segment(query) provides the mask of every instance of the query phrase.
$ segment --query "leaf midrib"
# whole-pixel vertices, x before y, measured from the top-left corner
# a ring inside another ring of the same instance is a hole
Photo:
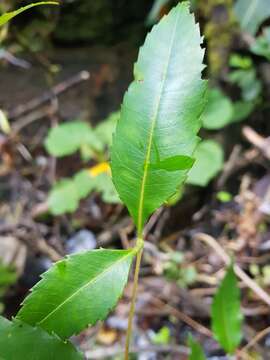
[[[107,274],[111,269],[112,268],[123,261],[130,256],[132,256],[134,251],[132,249],[129,253],[117,261],[112,263],[111,265],[99,274],[93,279],[92,279],[69,296],[62,302],[52,311],[45,316],[42,320],[35,324],[40,325],[46,321],[50,317],[54,314],[62,307],[67,303],[79,293],[89,286],[90,286],[99,280]]]
[[[146,155],[144,164],[143,175],[141,186],[139,199],[138,216],[138,237],[142,238],[143,226],[143,211],[145,194],[145,190],[148,173],[149,166],[152,146],[155,126],[156,125],[157,117],[160,108],[161,100],[164,91],[164,87],[166,82],[169,65],[175,38],[176,30],[178,24],[179,18],[179,12],[177,12],[177,16],[172,34],[171,42],[168,54],[168,58],[166,64],[164,73],[162,81],[160,93],[158,97],[156,108],[152,118],[152,122],[149,135],[149,139],[147,147]]]

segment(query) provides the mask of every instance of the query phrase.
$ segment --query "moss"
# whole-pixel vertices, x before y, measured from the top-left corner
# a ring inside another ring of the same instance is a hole
[[[233,36],[235,31],[235,21],[233,13],[233,0],[199,0],[199,12],[206,21],[204,32],[207,42],[207,48],[208,68],[211,76],[215,78],[221,73],[226,66]]]

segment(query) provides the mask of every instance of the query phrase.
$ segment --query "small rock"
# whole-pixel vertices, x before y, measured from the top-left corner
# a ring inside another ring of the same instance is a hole
[[[66,241],[65,248],[66,246],[66,251],[68,254],[72,254],[77,253],[83,251],[95,249],[97,244],[96,238],[94,234],[90,231],[85,229],[79,231]]]

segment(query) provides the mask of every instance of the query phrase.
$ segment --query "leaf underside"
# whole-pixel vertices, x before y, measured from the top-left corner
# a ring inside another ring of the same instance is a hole
[[[20,359],[35,360],[55,360],[59,359],[72,360],[82,360],[83,358],[81,354],[75,350],[71,343],[67,342],[64,342],[55,335],[51,335],[39,328],[30,326],[18,320],[10,321],[0,316],[0,358],[3,360],[16,360]]]
[[[240,306],[240,291],[237,285],[237,279],[232,266],[228,270],[226,275],[221,284],[214,298],[211,311],[212,325],[212,330],[215,338],[221,345],[226,352],[230,354],[234,353],[234,352],[240,343],[242,338],[242,324],[243,318]]]
[[[140,50],[138,60],[134,68],[135,79],[125,95],[121,111],[121,115],[113,139],[111,162],[113,181],[121,199],[128,207],[140,234],[147,217],[174,194],[186,177],[187,173],[193,162],[191,158],[198,141],[197,133],[201,125],[200,118],[205,102],[206,83],[201,78],[201,72],[204,68],[203,61],[204,51],[200,45],[202,40],[198,26],[189,11],[188,5],[185,1],[177,6],[155,26],[147,37],[144,45]]]
[[[122,292],[127,281],[129,270],[134,253],[134,250],[107,250],[101,249],[70,256],[63,260],[58,262],[48,271],[42,275],[42,280],[32,289],[32,293],[26,298],[21,309],[18,314],[17,318],[31,325],[37,325],[50,333],[53,332],[64,339],[78,333],[89,325],[95,324],[97,320],[103,320],[111,309],[115,306]]]
[[[54,1],[46,1],[42,2],[34,3],[28,5],[24,7],[18,8],[20,9],[11,12],[5,13],[4,14],[0,16],[0,27],[7,23],[9,21],[16,16],[25,11],[33,7],[43,5],[59,5],[59,3]]]

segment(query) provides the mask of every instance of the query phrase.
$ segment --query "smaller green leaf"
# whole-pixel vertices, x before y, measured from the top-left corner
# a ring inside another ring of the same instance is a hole
[[[102,200],[107,203],[115,204],[120,203],[121,203],[121,201],[115,189],[115,187],[109,174],[107,173],[101,173],[96,179],[96,191],[101,193]]]
[[[0,16],[0,27],[7,23],[10,20],[21,13],[27,10],[36,6],[45,5],[59,5],[59,3],[58,2],[50,1],[45,1],[43,2],[39,2],[30,4],[17,10],[11,12],[5,13],[4,14]]]
[[[196,159],[194,166],[191,169],[188,175],[187,183],[193,185],[202,186],[206,186],[218,173],[222,169],[224,161],[224,156],[222,147],[216,142],[212,140],[205,140],[200,143],[197,148],[194,154],[194,158]]]
[[[202,116],[203,127],[210,130],[214,130],[222,128],[230,123],[233,112],[233,106],[231,100],[226,96],[218,89],[214,88],[209,91],[209,100],[207,104],[204,112]]]
[[[118,111],[110,114],[108,118],[103,121],[94,129],[95,133],[100,140],[103,144],[105,146],[111,146],[112,140],[112,135],[115,130],[118,119],[119,121],[120,115],[120,111]]]
[[[121,295],[126,284],[132,260],[135,254],[135,250],[111,250],[99,249],[76,254],[68,257],[58,262],[46,272],[42,276],[42,280],[33,287],[31,294],[23,301],[23,306],[17,315],[18,319],[31,325],[35,325],[39,326],[50,333],[54,333],[64,339],[78,333],[88,326],[93,325],[99,320],[103,320],[107,315],[115,306]]]
[[[206,358],[205,356],[202,348],[198,342],[194,340],[192,336],[190,335],[189,334],[188,340],[188,344],[190,348],[191,354],[190,352],[189,359],[187,360],[206,360]]]
[[[265,21],[270,15],[270,11],[269,0],[237,0],[234,7],[235,13],[239,21],[241,28],[251,34],[255,35],[261,23]]]
[[[88,196],[91,192],[95,190],[97,181],[97,178],[90,175],[89,170],[83,170],[79,171],[73,178],[74,184],[77,190],[79,198],[82,199]]]
[[[252,53],[265,57],[266,59],[270,61],[270,26],[263,29],[263,35],[259,36],[256,40],[254,44],[251,45],[250,49]]]
[[[53,215],[59,215],[73,212],[78,208],[80,200],[87,197],[92,192],[100,193],[103,201],[107,203],[115,204],[121,202],[113,184],[112,180],[108,172],[102,172],[95,176],[91,175],[91,171],[84,169],[75,174],[73,178],[60,180],[55,184],[49,194],[48,201],[49,209]]]
[[[32,327],[16,319],[11,322],[0,316],[0,351],[1,359],[6,360],[16,360],[20,359],[35,360],[53,360],[57,359],[72,360],[83,360],[83,355],[76,351],[70,342],[64,342],[54,335],[49,335],[48,333],[37,327]]]
[[[254,68],[250,68],[252,69],[244,70],[240,69],[233,71],[229,74],[229,81],[234,84],[235,84],[240,87],[243,100],[249,102],[255,100],[260,94],[262,89],[262,85],[260,80],[257,77],[256,71]]]
[[[253,111],[256,105],[254,102],[250,101],[251,102],[243,101],[238,101],[233,104],[233,107],[234,109],[231,121],[232,123],[239,122],[248,118],[248,117]]]
[[[244,56],[237,53],[232,53],[230,56],[229,61],[229,65],[232,67],[243,69],[245,70],[248,69],[252,68],[253,64],[252,58],[248,56]]]
[[[80,197],[77,188],[72,179],[62,179],[54,185],[52,189],[49,194],[48,201],[48,205],[50,210],[53,215],[59,215],[70,212],[70,213],[74,212],[77,208],[79,204]]]
[[[226,191],[219,191],[216,196],[216,197],[220,202],[225,203],[230,202],[232,199],[233,198],[231,193],[230,193]]]
[[[94,131],[87,123],[80,121],[74,121],[65,123],[53,128],[50,130],[45,142],[45,146],[48,153],[54,156],[59,157],[70,155],[86,146],[88,146],[92,152],[99,151],[103,150],[103,145],[96,135]]]
[[[7,135],[10,134],[11,130],[10,124],[8,119],[5,113],[0,109],[0,130],[4,132],[3,133]]]
[[[153,343],[155,344],[164,345],[169,344],[170,340],[170,330],[167,326],[163,326],[159,331],[155,333],[152,339]]]
[[[211,310],[212,330],[215,338],[227,353],[233,354],[241,342],[242,336],[242,328],[243,316],[241,312],[240,301],[240,291],[237,285],[237,279],[232,266],[230,266],[217,292],[214,297]]]

